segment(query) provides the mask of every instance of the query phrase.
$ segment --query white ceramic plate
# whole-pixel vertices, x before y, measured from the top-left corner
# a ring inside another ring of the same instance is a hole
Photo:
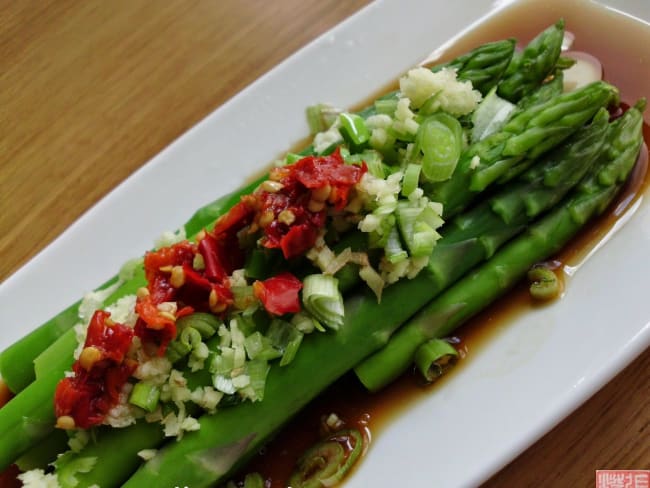
[[[303,49],[191,129],[107,196],[22,269],[0,285],[0,308],[3,326],[0,351],[114,273],[124,261],[150,247],[155,236],[182,223],[201,205],[236,187],[308,132],[302,114],[306,106],[324,100],[344,107],[359,103],[428,55],[436,47],[513,2],[478,0],[470,2],[410,0],[376,2]],[[346,486],[473,486],[486,479],[594,393],[650,344],[650,307],[643,284],[650,273],[650,231],[650,208],[641,200],[626,224],[573,276],[568,297],[551,307],[528,315],[500,333],[451,380],[392,424],[374,442],[372,450]],[[614,8],[650,21],[646,0],[601,0]],[[174,194],[177,187],[192,187],[182,200],[156,199],[156,194]],[[105,234],[106,222],[119,226],[122,239],[96,239]],[[332,73],[332,68],[355,76],[327,76],[324,83],[322,72]],[[39,296],[39,307],[33,307],[33,295]],[[244,139],[255,133],[255,145]],[[242,117],[254,109],[256,118]],[[285,114],[278,125],[277,113]]]

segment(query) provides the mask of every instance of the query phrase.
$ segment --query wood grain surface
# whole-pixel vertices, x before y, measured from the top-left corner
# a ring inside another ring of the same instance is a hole
[[[191,126],[286,57],[366,4],[366,0],[286,0],[275,2],[226,0],[112,0],[0,0],[0,257],[0,282],[8,277],[104,195]],[[646,351],[598,394],[491,479],[484,487],[594,487],[596,468],[650,468],[650,351]]]

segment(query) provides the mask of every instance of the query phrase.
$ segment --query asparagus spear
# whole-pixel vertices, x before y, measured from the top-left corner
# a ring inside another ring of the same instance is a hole
[[[435,72],[445,67],[456,69],[458,78],[472,83],[472,85],[484,95],[499,82],[512,58],[514,50],[514,40],[502,40],[482,45],[446,63],[433,66],[431,70]],[[359,115],[366,118],[377,113],[377,107],[373,104],[360,111]],[[397,100],[399,92],[393,91],[379,98],[379,100]]]
[[[434,72],[446,67],[455,69],[457,72],[458,79],[470,81],[475,89],[479,90],[483,95],[487,94],[499,81],[502,77],[510,63],[514,52],[515,43],[515,39],[509,39],[484,44],[473,50],[465,54],[460,56],[449,62],[432,68]]]
[[[630,171],[635,162],[642,140],[642,111],[645,105],[641,101],[637,106],[627,111],[625,115],[610,125],[598,162],[561,210],[536,225],[507,250],[499,253],[499,259],[493,259],[480,270],[465,278],[449,292],[422,310],[395,334],[386,347],[367,359],[355,368],[356,375],[369,390],[376,391],[392,381],[408,368],[418,347],[430,338],[446,336],[459,324],[485,306],[515,283],[530,266],[557,251],[593,214],[602,212]],[[584,153],[567,149],[566,156],[572,158],[582,158]],[[565,175],[556,173],[547,175],[548,180],[563,179]],[[589,141],[585,139],[581,145],[588,145]],[[460,295],[473,298],[458,299]],[[509,196],[502,203],[508,203]]]
[[[428,189],[432,200],[445,202],[445,217],[453,216],[470,203],[479,192],[508,172],[526,158],[533,160],[563,141],[594,116],[598,109],[606,106],[617,99],[618,93],[616,88],[604,82],[595,82],[576,91],[560,95],[543,103],[531,106],[516,115],[498,132],[470,146],[461,158],[452,177],[446,181],[432,185]]]
[[[515,103],[542,83],[545,78],[552,73],[560,55],[564,33],[564,21],[560,20],[555,25],[551,26],[537,36],[526,46],[524,50],[515,54],[498,86],[498,95]]]

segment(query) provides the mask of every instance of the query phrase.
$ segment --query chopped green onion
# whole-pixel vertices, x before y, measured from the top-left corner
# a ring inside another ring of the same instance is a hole
[[[293,360],[302,342],[304,334],[300,332],[294,328],[291,336],[285,347],[284,353],[280,362],[280,366],[284,366],[290,364]]]
[[[385,247],[384,248],[385,257],[390,263],[396,264],[408,258],[408,253],[403,249],[399,234],[397,227],[393,226],[388,234]]]
[[[383,159],[381,155],[378,151],[372,150],[367,150],[360,154],[360,160],[365,162],[368,168],[368,172],[374,176],[378,178],[384,179],[386,175],[384,169]]]
[[[156,408],[158,404],[160,396],[160,389],[155,385],[145,382],[139,382],[134,385],[129,398],[129,403],[139,407],[149,412],[153,412]]]
[[[341,122],[340,132],[344,139],[350,145],[350,149],[355,152],[358,152],[363,149],[363,146],[367,144],[370,138],[370,132],[365,123],[364,119],[358,115],[347,113],[341,113],[339,117],[340,124]]]
[[[188,354],[189,354],[192,348],[189,345],[181,343],[178,339],[170,342],[168,346],[165,354],[167,358],[172,364],[175,363]]]
[[[433,202],[429,202],[427,206],[422,209],[422,213],[419,215],[418,220],[425,223],[433,229],[437,229],[443,225],[444,221],[441,216],[442,214],[442,205],[437,204]]]
[[[292,488],[320,488],[334,486],[341,482],[358,460],[363,448],[363,438],[358,430],[352,429],[336,432],[306,451],[298,461],[288,483]]]
[[[549,267],[542,265],[537,265],[530,269],[527,275],[528,279],[531,283],[530,288],[530,293],[533,298],[537,300],[544,301],[554,299],[558,297],[561,291],[560,283],[555,273]]]
[[[249,358],[255,360],[255,359],[270,360],[275,359],[281,356],[282,352],[275,347],[271,339],[258,331],[246,337],[244,344],[245,349]]]
[[[419,371],[427,382],[431,383],[440,377],[452,367],[458,361],[458,352],[451,344],[444,340],[435,338],[430,340],[419,347],[414,356],[414,361]]]
[[[307,121],[312,135],[325,131],[331,127],[340,111],[332,106],[325,104],[317,104],[319,105],[309,106],[306,111]]]
[[[398,100],[397,98],[391,98],[389,99],[379,99],[374,102],[375,109],[378,114],[383,114],[388,115],[392,117],[396,111]]]
[[[450,115],[443,113],[437,113],[426,118],[419,127],[416,138],[416,148],[423,153],[422,162],[422,172],[428,180],[434,182],[443,181],[451,177],[460,157],[463,143],[462,128],[459,121]]]
[[[248,387],[253,395],[249,395],[252,401],[260,401],[263,399],[264,395],[266,380],[270,367],[266,361],[257,359],[246,362],[246,373],[250,379],[250,383]]]
[[[215,334],[218,329],[223,323],[217,316],[209,313],[197,312],[184,316],[177,319],[176,324],[179,331],[189,328],[194,329],[199,332],[201,337],[205,339],[209,338]]]
[[[234,356],[235,350],[229,347],[222,347],[220,354],[214,356],[212,363],[210,366],[210,372],[219,375],[226,375],[230,373],[234,367]]]
[[[409,255],[413,257],[426,257],[430,255],[436,242],[440,236],[434,229],[420,218],[427,207],[421,207],[411,206],[405,202],[400,202],[397,208],[397,220],[399,231],[403,241],[406,245]]]
[[[426,257],[430,256],[436,243],[440,236],[437,232],[425,223],[417,221],[413,227],[413,233],[408,242],[410,242],[409,250],[411,257],[417,258],[420,257]]]
[[[304,334],[308,334],[314,331],[315,329],[321,332],[326,331],[318,321],[308,314],[303,312],[299,312],[293,316],[291,322],[298,331]]]
[[[285,157],[285,164],[288,165],[293,164],[300,160],[304,158],[304,155],[299,154],[295,153],[288,153]]]
[[[233,304],[236,309],[242,310],[246,309],[253,304],[257,300],[254,294],[252,286],[232,286],[231,291],[233,295]]]
[[[338,281],[334,276],[319,274],[314,274],[306,276],[303,282],[302,300],[306,310],[315,317],[318,321],[331,328],[336,330],[343,324],[344,308],[342,296],[338,288]]]
[[[407,197],[414,191],[418,188],[421,169],[421,165],[417,164],[409,163],[405,170],[402,184],[402,188],[401,192],[403,196]]]
[[[442,89],[428,98],[422,105],[418,111],[418,114],[425,116],[433,114],[439,110],[439,105],[437,102],[438,97],[442,93]]]
[[[237,328],[245,337],[256,331],[264,329],[268,324],[268,314],[260,307],[251,307],[236,315],[230,320],[236,320]]]
[[[99,459],[95,456],[85,456],[81,457],[72,451],[69,451],[64,454],[59,456],[53,464],[56,469],[56,477],[59,484],[63,487],[74,487],[79,485],[78,474],[89,473],[93,468]]]

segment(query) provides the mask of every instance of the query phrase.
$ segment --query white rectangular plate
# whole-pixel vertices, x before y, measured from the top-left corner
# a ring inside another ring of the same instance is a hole
[[[180,225],[196,208],[235,188],[308,132],[302,115],[306,106],[323,100],[344,108],[361,102],[428,55],[436,47],[512,2],[502,1],[449,2],[445,0],[377,1],[287,60],[187,132],[107,196],[22,269],[0,285],[1,350],[114,274],[123,262],[150,247],[155,236]],[[650,208],[642,199],[627,223],[572,278],[569,296],[555,305],[529,314],[496,336],[452,379],[393,423],[376,439],[368,456],[348,482],[347,487],[384,486],[474,486],[487,478],[594,393],[650,344],[650,307],[643,284],[650,274]],[[607,5],[650,21],[646,0],[602,0]],[[178,200],[155,198],[160,194],[179,195],[178,188],[189,188]],[[110,228],[120,238],[106,238]],[[34,296],[39,297],[38,307],[33,306]],[[255,133],[255,145],[247,139]]]

